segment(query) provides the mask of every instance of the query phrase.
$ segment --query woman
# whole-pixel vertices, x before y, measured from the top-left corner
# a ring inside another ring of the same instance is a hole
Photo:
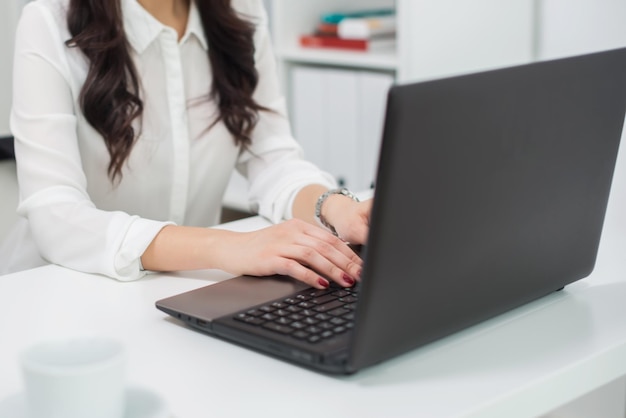
[[[357,202],[347,193],[337,193],[333,179],[303,159],[297,144],[291,136],[278,84],[262,0],[38,0],[27,5],[17,28],[11,125],[16,142],[20,196],[19,213],[24,217],[0,251],[5,272],[49,262],[126,281],[141,278],[145,272],[216,268],[235,274],[267,275],[276,273],[290,275],[317,288],[329,287],[329,279],[349,287],[359,278],[362,261],[343,242],[363,243],[366,238],[371,202]],[[219,221],[222,196],[234,168],[248,178],[251,207],[276,224],[263,230],[244,233],[205,228]]]

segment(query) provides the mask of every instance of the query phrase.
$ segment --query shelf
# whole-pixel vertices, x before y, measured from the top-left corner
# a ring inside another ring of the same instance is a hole
[[[311,49],[296,47],[287,47],[276,52],[278,59],[287,62],[337,66],[390,71],[396,71],[398,67],[398,59],[395,49],[384,50],[372,52],[353,51],[326,49]]]

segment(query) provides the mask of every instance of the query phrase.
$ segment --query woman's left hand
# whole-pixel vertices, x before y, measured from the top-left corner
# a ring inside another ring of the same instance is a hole
[[[372,205],[372,199],[359,202],[338,194],[329,197],[324,204],[322,215],[327,222],[334,227],[339,237],[343,240],[352,244],[365,244],[367,240],[369,228],[370,216]]]

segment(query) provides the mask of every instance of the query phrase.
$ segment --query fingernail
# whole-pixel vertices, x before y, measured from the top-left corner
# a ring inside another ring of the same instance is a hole
[[[349,284],[349,285],[353,285],[355,282],[355,280],[351,277],[344,273],[343,276],[343,280]]]
[[[357,277],[360,278],[361,278],[362,270],[359,270],[357,273]]]
[[[328,288],[329,286],[329,282],[326,280],[322,278],[319,278],[318,280],[318,284],[325,288]]]

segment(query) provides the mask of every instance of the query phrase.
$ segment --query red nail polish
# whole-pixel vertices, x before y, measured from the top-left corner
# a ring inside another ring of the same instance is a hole
[[[329,282],[326,280],[322,278],[319,278],[318,281],[319,284],[325,288],[328,288],[329,286]]]
[[[349,285],[353,285],[355,282],[355,280],[346,274],[344,272],[343,277],[344,281],[346,281]]]

